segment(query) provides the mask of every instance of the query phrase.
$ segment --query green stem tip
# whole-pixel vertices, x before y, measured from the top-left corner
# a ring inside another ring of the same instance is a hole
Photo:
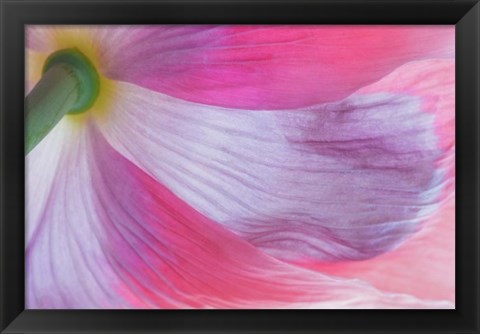
[[[55,126],[61,120],[65,114],[77,114],[85,112],[93,105],[99,94],[100,80],[98,73],[88,58],[75,48],[57,51],[48,57],[44,65],[42,77],[25,99],[25,154],[29,153]]]

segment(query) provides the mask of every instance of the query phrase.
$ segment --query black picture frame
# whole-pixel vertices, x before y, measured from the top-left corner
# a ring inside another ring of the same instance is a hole
[[[1,44],[0,134],[1,178],[1,264],[0,333],[107,333],[179,332],[206,333],[312,332],[320,333],[479,333],[479,222],[478,218],[479,190],[479,70],[480,54],[479,50],[480,4],[472,0],[398,1],[378,0],[276,1],[254,0],[214,1],[84,0],[58,1],[0,0]],[[24,159],[23,126],[24,85],[24,24],[156,24],[160,23],[204,23],[333,24],[456,24],[456,310],[240,310],[236,311],[218,310],[141,311],[137,310],[24,310]]]

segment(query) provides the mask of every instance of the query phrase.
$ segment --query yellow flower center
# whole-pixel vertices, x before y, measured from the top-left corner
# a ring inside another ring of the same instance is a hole
[[[35,52],[27,49],[27,62],[26,66],[27,76],[27,91],[30,90],[41,77],[43,68],[48,56],[57,51],[67,49],[76,49],[82,53],[91,63],[95,68],[99,76],[99,93],[93,104],[86,112],[75,114],[67,114],[64,118],[75,123],[82,123],[91,116],[100,117],[111,108],[114,100],[113,95],[115,91],[115,82],[106,78],[103,74],[105,67],[105,60],[102,54],[93,29],[80,27],[58,26],[48,28],[48,34],[46,34],[45,46],[46,52]]]

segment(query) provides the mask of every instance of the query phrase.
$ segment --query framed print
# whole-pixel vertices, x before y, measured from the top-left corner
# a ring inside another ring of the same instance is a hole
[[[2,294],[1,333],[36,332],[335,332],[478,332],[478,156],[479,4],[475,1],[361,2],[285,2],[53,1],[2,1],[2,221]]]

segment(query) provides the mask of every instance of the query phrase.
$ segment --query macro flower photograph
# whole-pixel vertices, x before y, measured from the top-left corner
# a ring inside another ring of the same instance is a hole
[[[25,36],[25,309],[455,309],[455,26],[409,25],[97,25],[26,25]]]

